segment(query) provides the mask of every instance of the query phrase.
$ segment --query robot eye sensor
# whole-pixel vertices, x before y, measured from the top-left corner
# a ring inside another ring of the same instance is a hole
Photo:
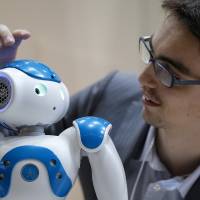
[[[40,83],[36,85],[34,89],[35,94],[39,96],[45,96],[47,93],[47,88],[44,84]]]

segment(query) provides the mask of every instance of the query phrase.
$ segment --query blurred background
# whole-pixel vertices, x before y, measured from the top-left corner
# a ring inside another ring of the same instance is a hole
[[[138,40],[139,36],[152,34],[162,22],[164,14],[160,7],[161,1],[155,0],[56,0],[0,0],[0,23],[5,24],[12,30],[21,28],[29,30],[33,36],[28,40],[23,42],[18,53],[18,58],[30,58],[39,60],[54,68],[68,87],[71,94],[76,92],[101,78],[109,72],[113,70],[121,70],[127,72],[134,72],[138,74],[144,69],[138,53]],[[78,181],[67,199],[70,200],[83,200],[81,188]]]

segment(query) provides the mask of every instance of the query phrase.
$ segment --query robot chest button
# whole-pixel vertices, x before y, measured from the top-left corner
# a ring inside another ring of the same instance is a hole
[[[36,180],[37,179],[39,175],[39,171],[38,167],[33,164],[27,164],[25,165],[24,165],[21,171],[21,175],[24,181],[28,182],[32,182]]]

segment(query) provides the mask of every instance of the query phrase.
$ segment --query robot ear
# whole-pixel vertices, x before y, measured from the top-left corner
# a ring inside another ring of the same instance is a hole
[[[11,101],[12,95],[12,82],[9,77],[5,74],[4,73],[0,73],[0,111],[4,111],[9,105]]]

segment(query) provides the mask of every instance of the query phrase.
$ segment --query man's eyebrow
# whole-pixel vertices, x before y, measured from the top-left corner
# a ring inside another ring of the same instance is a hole
[[[164,61],[169,63],[170,64],[176,69],[182,73],[186,75],[188,75],[195,78],[195,77],[199,79],[199,77],[198,77],[189,70],[189,68],[182,63],[173,59],[170,58],[166,56],[161,54],[161,55],[156,56],[155,59]],[[155,52],[154,49],[152,42],[153,35],[152,35],[149,43],[150,45],[150,47],[153,53]]]

